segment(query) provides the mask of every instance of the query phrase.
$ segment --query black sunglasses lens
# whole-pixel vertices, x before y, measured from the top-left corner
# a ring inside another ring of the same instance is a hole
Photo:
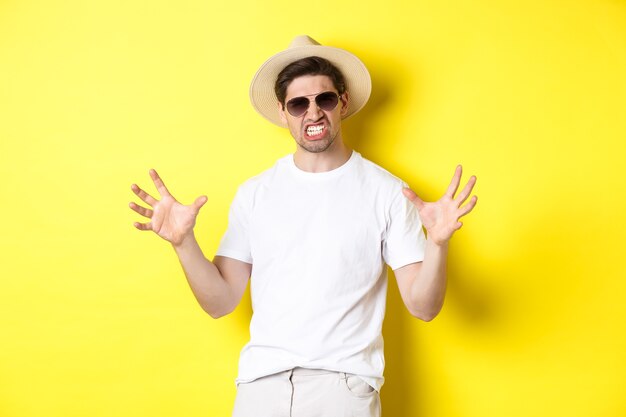
[[[296,97],[296,98],[289,100],[286,105],[288,111],[292,116],[297,117],[301,115],[308,109],[309,105],[309,100],[305,97]]]
[[[337,106],[338,102],[338,97],[336,93],[330,92],[326,92],[316,96],[315,101],[319,108],[325,111],[331,111]]]

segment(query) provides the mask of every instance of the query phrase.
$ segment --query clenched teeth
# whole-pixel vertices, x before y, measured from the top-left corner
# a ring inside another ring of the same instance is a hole
[[[320,134],[324,129],[324,125],[314,125],[316,126],[311,126],[307,127],[306,131],[307,135],[312,136],[314,136]]]

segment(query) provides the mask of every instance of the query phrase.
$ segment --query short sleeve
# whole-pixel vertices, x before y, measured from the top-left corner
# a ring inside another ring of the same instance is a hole
[[[216,255],[235,259],[252,264],[252,259],[250,247],[249,230],[249,221],[251,213],[249,199],[242,187],[239,187],[229,210],[228,222],[228,226],[217,250]]]
[[[387,228],[385,238],[383,244],[383,257],[386,263],[394,270],[409,264],[423,261],[426,240],[422,227],[422,223],[415,207],[399,190],[393,199],[389,211],[389,217],[387,221]]]

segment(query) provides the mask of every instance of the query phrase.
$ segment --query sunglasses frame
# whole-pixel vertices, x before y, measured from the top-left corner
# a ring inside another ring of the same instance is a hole
[[[329,112],[334,110],[338,105],[342,95],[336,92],[332,91],[324,91],[324,92],[313,94],[300,96],[292,98],[285,103],[285,108],[290,115],[294,117],[300,117],[306,113],[312,102],[319,108],[323,111]],[[305,97],[308,101],[307,107],[301,113],[297,114],[293,114],[289,108],[289,104],[295,100],[303,99]],[[332,94],[336,97],[337,101],[333,107],[329,109],[324,109],[318,102],[318,97],[328,94]],[[311,96],[314,96],[314,98],[310,99]]]

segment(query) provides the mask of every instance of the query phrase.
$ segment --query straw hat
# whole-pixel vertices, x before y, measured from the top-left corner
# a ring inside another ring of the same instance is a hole
[[[321,45],[309,36],[302,35],[295,38],[286,50],[280,52],[269,58],[259,69],[252,80],[249,93],[252,105],[258,113],[271,122],[282,127],[286,127],[280,119],[277,108],[277,99],[274,88],[277,77],[281,70],[289,64],[299,59],[311,56],[317,56],[327,59],[340,70],[345,79],[346,89],[350,94],[350,106],[347,113],[343,118],[347,118],[361,110],[368,100],[371,92],[371,79],[368,71],[364,64],[354,55],[342,49]]]

